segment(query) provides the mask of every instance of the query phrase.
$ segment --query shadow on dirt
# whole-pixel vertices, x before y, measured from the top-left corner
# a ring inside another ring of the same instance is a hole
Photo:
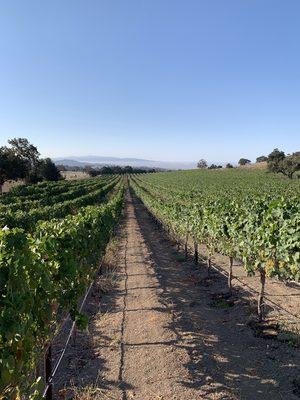
[[[118,393],[121,400],[127,400],[126,391],[132,389],[131,386],[122,381],[122,374],[124,351],[120,338],[115,340],[110,336],[103,335],[103,330],[98,324],[99,318],[104,319],[106,314],[117,314],[122,315],[124,310],[118,299],[122,298],[127,295],[124,290],[120,289],[117,286],[105,293],[97,280],[94,285],[82,311],[89,317],[89,324],[86,331],[77,331],[71,340],[61,364],[56,374],[54,387],[53,400],[72,399],[84,399],[88,400],[105,398],[110,393]],[[103,378],[104,373],[110,369],[107,365],[106,358],[100,356],[100,348],[104,349],[107,348],[114,358],[119,360],[115,380],[108,380]],[[66,336],[66,332],[62,332],[54,346],[54,358],[58,357],[63,346]],[[124,244],[119,243],[117,251],[124,252]],[[102,268],[104,276],[109,268],[104,264]],[[122,273],[118,272],[119,278],[122,277]],[[68,325],[64,328],[67,332]]]
[[[225,302],[212,304],[220,294],[226,292],[226,278],[214,270],[209,280],[205,279],[206,273],[205,265],[201,265],[196,268],[191,260],[183,261],[181,254],[174,250],[175,246],[167,237],[161,228],[155,224],[153,218],[138,199],[132,194],[136,216],[143,238],[151,253],[152,258],[162,292],[159,296],[162,305],[169,308],[173,314],[172,324],[168,328],[175,332],[177,339],[175,345],[183,348],[188,352],[189,361],[185,366],[189,372],[189,378],[180,383],[185,386],[198,389],[200,398],[210,399],[277,400],[297,399],[294,382],[300,374],[299,368],[300,362],[299,353],[285,344],[255,336],[247,323],[252,311],[255,307],[255,300],[252,294],[243,289],[235,293],[228,307]]]

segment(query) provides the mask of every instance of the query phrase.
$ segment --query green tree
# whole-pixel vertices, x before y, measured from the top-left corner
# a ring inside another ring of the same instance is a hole
[[[0,148],[0,184],[1,188],[0,191],[2,194],[2,185],[7,180],[25,179],[27,183],[36,183],[42,180],[57,180],[62,178],[58,169],[50,158],[43,159],[39,159],[39,153],[36,147],[29,143],[28,139],[24,138],[16,138],[8,140],[10,147],[4,146]]]
[[[220,165],[212,164],[207,168],[210,169],[220,169],[223,167]]]
[[[36,147],[29,142],[27,138],[15,138],[7,141],[11,145],[10,149],[17,158],[21,159],[26,167],[26,171],[25,178],[27,182],[33,182],[32,177],[36,175],[35,171],[38,166],[39,158],[39,153]]]
[[[46,158],[39,161],[38,173],[42,179],[50,181],[57,181],[61,179],[62,179],[62,177],[59,170],[54,163],[50,158]]]
[[[280,149],[276,148],[268,155],[268,163],[267,161],[268,167],[268,171],[270,172],[279,173],[283,171],[283,161],[286,157],[284,152],[279,150]]]
[[[277,149],[274,149],[272,153],[269,154],[268,159],[268,171],[271,172],[280,173],[292,180],[294,173],[300,170],[300,152],[296,152],[290,155],[286,156],[284,152]]]
[[[256,158],[256,163],[264,162],[268,161],[268,157],[264,156],[260,156]]]
[[[8,140],[8,141],[14,154],[25,161],[25,162],[29,164],[29,168],[32,168],[38,162],[40,154],[35,146],[29,143],[28,139],[24,138],[16,138]]]
[[[268,169],[270,172],[281,173],[290,179],[292,179],[294,174],[298,171],[300,170],[300,152],[296,152],[291,155],[289,155],[282,159],[280,159],[276,161],[268,161]]]
[[[280,149],[276,148],[268,155],[268,163],[274,163],[278,162],[282,160],[286,157],[284,152],[279,150]]]
[[[0,194],[2,194],[2,187],[5,181],[10,180],[14,180],[18,179],[25,178],[27,171],[27,166],[25,162],[13,152],[10,148],[4,146],[0,148]]]
[[[287,157],[282,161],[281,162],[282,166],[282,170],[281,172],[290,179],[292,179],[294,174],[298,171],[300,170],[300,154],[295,153]]]
[[[245,158],[241,158],[238,163],[239,165],[244,166],[242,165],[246,165],[252,162],[251,161],[251,160]]]
[[[208,168],[207,167],[207,161],[203,159],[200,159],[197,164],[197,168],[202,169]]]
[[[128,174],[133,173],[133,167],[131,166],[125,166],[123,169],[123,173]]]

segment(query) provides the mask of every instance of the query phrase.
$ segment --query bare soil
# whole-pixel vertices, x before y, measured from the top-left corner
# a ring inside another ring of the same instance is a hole
[[[2,186],[2,193],[6,193],[10,191],[13,187],[20,186],[18,185],[24,184],[24,181],[22,180],[12,181],[14,180],[8,180],[10,181],[6,181]]]
[[[284,282],[277,279],[267,278],[265,288],[265,300],[267,315],[269,319],[272,318],[277,320],[283,328],[287,328],[292,329],[293,325],[296,333],[298,328],[300,334],[300,284],[295,282]],[[260,280],[258,275],[252,276],[248,276],[244,267],[238,260],[234,260],[233,269],[233,278],[232,285],[239,291],[241,287],[251,293],[253,297],[253,307],[256,308],[256,298],[260,289]],[[217,267],[220,271],[224,271],[227,275],[229,270],[229,258],[219,254],[215,254],[212,258],[213,265]],[[205,258],[206,250],[205,246],[201,246],[200,248],[202,263],[205,263]]]
[[[220,400],[266,400],[297,400],[297,380],[300,375],[300,351],[287,342],[259,337],[249,325],[255,298],[253,292],[243,285],[239,286],[230,299],[222,295],[226,290],[226,280],[222,274],[216,271],[207,280],[205,268],[201,267],[196,268],[191,260],[183,261],[182,256],[161,229],[157,227],[143,205],[128,193],[124,220],[118,236],[118,245],[115,251],[115,272],[113,276],[114,283],[108,292],[101,290],[101,280],[97,281],[89,298],[86,311],[90,317],[88,332],[78,332],[68,349],[55,381],[55,399],[69,398],[72,394],[76,399],[161,400],[193,400],[197,399]],[[267,289],[274,295],[278,285]]]
[[[67,180],[88,179],[90,177],[88,173],[81,171],[61,171],[61,175]]]

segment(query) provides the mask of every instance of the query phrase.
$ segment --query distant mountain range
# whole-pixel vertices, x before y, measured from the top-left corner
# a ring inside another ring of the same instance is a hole
[[[82,167],[89,166],[98,167],[110,165],[117,165],[122,166],[129,165],[133,167],[143,167],[174,170],[177,169],[191,169],[196,168],[196,162],[175,162],[159,161],[143,159],[133,158],[104,157],[102,156],[82,156],[78,157],[53,158],[56,165],[62,165],[72,167]]]

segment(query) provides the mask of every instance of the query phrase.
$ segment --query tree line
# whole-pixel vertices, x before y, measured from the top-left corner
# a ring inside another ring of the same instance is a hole
[[[157,170],[156,169],[144,168],[137,168],[130,166],[123,166],[125,167],[117,166],[104,166],[100,168],[97,168],[87,167],[83,170],[88,173],[89,173],[90,176],[94,177],[99,175],[112,174],[131,174],[146,173],[150,173],[157,172]]]
[[[8,140],[8,146],[4,146],[0,147],[0,193],[2,193],[2,187],[5,182],[9,180],[14,180],[23,179],[27,183],[36,183],[44,180],[55,181],[62,179],[60,172],[50,158],[40,158],[40,154],[36,146],[32,145],[26,138],[16,138]]]
[[[300,151],[295,152],[291,154],[285,154],[285,152],[280,150],[276,148],[267,156],[260,156],[256,158],[256,163],[267,162],[267,169],[269,172],[280,173],[292,180],[295,173],[300,170]],[[222,165],[211,164],[209,167],[206,160],[202,159],[197,163],[197,168],[204,169],[214,169],[223,168]],[[238,162],[239,166],[244,166],[250,164],[252,160],[245,158],[241,158]],[[234,168],[232,164],[227,163],[225,168]]]

